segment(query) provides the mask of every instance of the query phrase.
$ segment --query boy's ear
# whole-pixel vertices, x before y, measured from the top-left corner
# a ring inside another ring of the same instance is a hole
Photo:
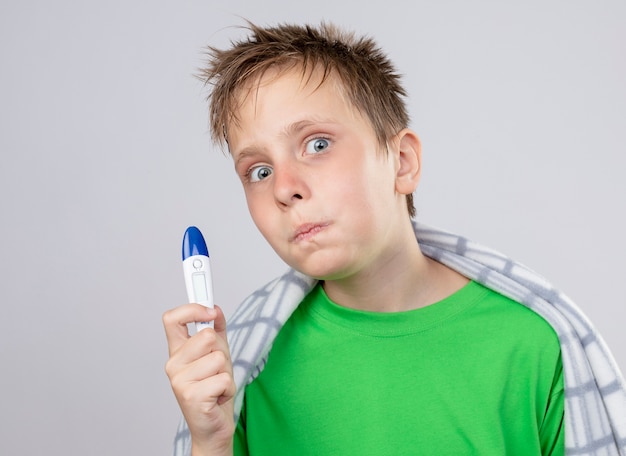
[[[409,194],[414,192],[419,182],[421,174],[421,142],[416,134],[411,129],[403,129],[397,134],[395,143],[398,165],[396,176],[396,191],[401,194]]]

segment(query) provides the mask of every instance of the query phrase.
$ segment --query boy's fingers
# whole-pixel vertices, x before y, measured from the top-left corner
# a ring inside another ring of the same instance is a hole
[[[225,335],[226,327],[226,320],[222,310],[219,306],[215,305],[214,308],[216,315],[214,319],[214,328],[217,333],[224,336],[224,339],[226,339]]]
[[[199,321],[211,321],[215,318],[217,313],[214,309],[210,309],[198,304],[186,304],[163,313],[163,320],[168,346],[170,356],[178,350],[189,338],[187,324]],[[223,332],[225,329],[225,322],[223,321],[219,323]],[[222,320],[225,318],[220,310]]]
[[[189,363],[172,366],[166,364],[166,373],[177,381],[187,384],[204,380],[222,373],[232,373],[230,361],[226,352],[220,350],[209,353]]]
[[[182,346],[178,349],[173,351],[168,361],[171,372],[179,371],[212,353],[217,352],[223,353],[226,357],[230,357],[227,341],[217,332],[209,328],[205,328],[190,338],[185,339]]]

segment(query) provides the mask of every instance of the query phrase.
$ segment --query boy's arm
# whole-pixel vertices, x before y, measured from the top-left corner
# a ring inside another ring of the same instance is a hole
[[[233,435],[235,428],[233,417],[234,397],[236,390],[226,335],[226,325],[224,316],[220,308],[211,309],[195,304],[187,304],[166,312],[163,317],[170,357],[166,365],[166,372],[177,400],[187,423],[191,436],[193,456],[212,455],[232,455]],[[187,324],[197,321],[213,321],[215,329],[207,328],[190,337],[187,331]]]

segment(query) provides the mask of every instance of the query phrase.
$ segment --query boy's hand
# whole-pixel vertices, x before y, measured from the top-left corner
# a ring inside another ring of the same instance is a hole
[[[169,348],[169,359],[166,364],[166,372],[177,400],[190,430],[192,441],[192,454],[197,455],[232,454],[232,443],[235,426],[233,417],[234,397],[236,391],[226,334],[226,325],[224,316],[219,306],[212,310],[197,304],[187,304],[168,311],[162,316]],[[186,325],[196,321],[214,321],[214,329],[207,328],[190,337]]]

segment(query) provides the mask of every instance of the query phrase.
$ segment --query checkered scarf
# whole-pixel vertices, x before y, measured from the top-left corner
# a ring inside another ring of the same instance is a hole
[[[587,319],[571,300],[534,272],[497,252],[474,243],[465,238],[414,222],[415,233],[423,253],[475,281],[525,305],[543,317],[555,330],[560,340],[565,381],[565,430],[567,455],[587,455],[626,456],[626,386],[619,370],[605,343]],[[273,342],[280,329],[303,298],[314,287],[316,281],[293,270],[289,271],[252,294],[237,309],[228,323],[228,336],[237,391],[235,399],[235,422],[238,418],[243,401],[245,386],[254,380],[262,370]],[[191,454],[191,440],[186,423],[182,419],[175,440],[174,456],[187,456]]]

